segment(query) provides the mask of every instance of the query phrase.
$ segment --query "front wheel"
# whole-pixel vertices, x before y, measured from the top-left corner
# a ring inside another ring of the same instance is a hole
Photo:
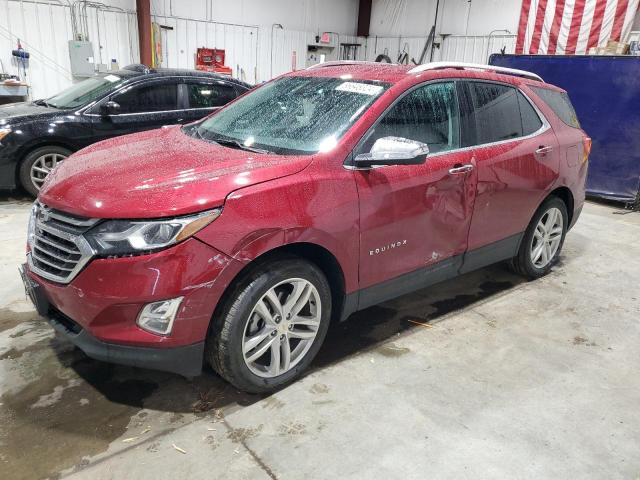
[[[534,279],[546,275],[557,260],[563,245],[568,226],[568,216],[565,203],[558,197],[552,196],[546,200],[535,213],[523,237],[518,254],[512,261],[512,267],[518,273],[529,278]]]
[[[229,295],[218,318],[214,318],[207,342],[207,357],[213,368],[225,379],[241,390],[255,393],[272,391],[295,379],[306,369],[317,353],[325,337],[331,316],[331,293],[326,277],[315,265],[302,259],[291,258],[266,263],[239,282]]]
[[[33,196],[36,197],[45,180],[49,174],[54,168],[68,157],[72,152],[65,148],[57,146],[45,146],[36,149],[26,155],[20,166],[19,174],[20,182],[24,189]]]

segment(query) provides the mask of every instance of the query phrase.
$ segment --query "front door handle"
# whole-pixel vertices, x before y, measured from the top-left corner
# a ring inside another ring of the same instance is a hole
[[[449,174],[454,175],[465,174],[472,171],[475,167],[471,164],[467,164],[465,165],[457,166],[453,168],[449,169]]]

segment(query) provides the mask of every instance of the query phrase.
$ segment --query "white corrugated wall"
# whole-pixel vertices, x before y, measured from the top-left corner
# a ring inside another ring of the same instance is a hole
[[[196,48],[201,47],[220,48],[226,50],[226,64],[232,68],[235,76],[251,83],[258,83],[291,70],[306,68],[307,45],[315,43],[316,32],[274,28],[268,25],[239,25],[173,16],[153,15],[153,21],[170,28],[162,29],[163,67],[194,68]],[[31,55],[27,76],[33,98],[47,97],[71,84],[67,41],[72,38],[71,16],[68,4],[58,1],[0,0],[0,59],[6,72],[17,73],[17,65],[10,55],[19,38]],[[89,37],[93,44],[96,62],[108,64],[113,58],[122,66],[139,61],[136,14],[130,11],[107,11],[89,7],[86,12]],[[426,42],[426,36],[372,36],[365,38],[333,33],[331,37],[332,50],[327,60],[338,59],[341,43],[360,43],[357,59],[373,61],[380,54],[386,54],[396,63],[400,54],[406,51],[410,60],[418,60]],[[491,53],[499,52],[503,47],[508,54],[514,51],[515,35],[475,36],[451,35],[435,38],[440,47],[435,49],[433,59],[485,63]]]
[[[400,36],[396,37],[376,36],[372,36],[367,39],[366,44],[366,55],[365,59],[369,61],[374,61],[378,55],[384,54],[390,57],[391,61],[396,63],[403,52],[407,52],[409,61],[413,58],[418,61],[427,37],[404,37]]]
[[[226,57],[225,64],[233,69],[233,76],[255,84],[258,53],[258,26],[234,25],[179,17],[159,16],[152,16],[152,20],[160,25],[168,28],[161,28],[162,43],[163,67],[193,69],[195,65],[195,57],[197,48],[202,47],[224,49]]]
[[[293,70],[293,53],[295,52],[296,59],[295,66],[297,70],[305,68],[305,64],[307,51],[307,44],[311,41],[310,37],[315,35],[310,32],[293,30],[273,29],[273,50],[272,52],[271,34],[271,30],[264,27],[261,31],[261,47],[260,52],[261,60],[259,69],[260,73],[259,77],[260,81],[263,81]]]
[[[438,59],[443,60],[469,62],[476,63],[488,63],[489,56],[493,53],[499,53],[504,49],[505,53],[511,54],[515,52],[516,35],[474,36],[451,35],[444,38],[439,53]]]
[[[504,48],[506,53],[514,53],[516,35],[472,36],[451,35],[443,37],[436,37],[436,47],[433,51],[433,61],[460,61],[478,63],[486,63],[490,54],[499,52]],[[428,37],[394,37],[372,36],[367,39],[359,39],[365,45],[361,48],[365,53],[362,58],[373,62],[379,54],[386,54],[393,62],[397,62],[402,52],[407,52],[409,63],[413,60],[418,62]],[[428,48],[425,58],[425,62],[429,61],[432,48]]]
[[[73,39],[70,8],[65,4],[55,1],[0,0],[0,60],[5,73],[17,74],[20,67],[12,57],[11,51],[17,47],[18,37],[24,49],[30,53],[27,71],[27,82],[31,86],[31,98],[41,98],[50,96],[73,83],[69,65],[68,40]],[[108,64],[112,59],[116,59],[121,66],[139,61],[136,18],[134,12],[119,12],[98,10],[90,7],[87,11],[89,32],[89,39],[93,42],[95,61]]]
[[[306,68],[307,45],[315,43],[316,32],[275,28],[264,26],[226,24],[217,22],[156,15],[152,19],[159,24],[171,29],[162,28],[162,39],[163,59],[162,66],[172,68],[194,68],[196,49],[201,47],[225,49],[226,65],[232,68],[234,76],[250,83],[259,83],[295,69]],[[330,33],[333,48],[327,60],[338,59],[340,43],[361,43],[362,47],[358,50],[358,59],[364,60],[366,40],[350,35]]]
[[[233,69],[233,75],[251,83],[262,82],[293,69],[293,52],[296,58],[295,69],[305,68],[307,45],[315,43],[315,32],[310,32],[253,26],[230,25],[211,22],[155,16],[153,20],[163,25],[172,26],[174,30],[163,30],[164,67],[194,68],[196,47],[225,48],[227,65]],[[433,61],[444,60],[486,63],[490,54],[500,52],[503,47],[507,53],[514,53],[515,35],[473,36],[451,35],[443,38],[437,37],[435,42],[441,45],[434,49]],[[409,61],[418,61],[428,37],[391,37],[373,36],[366,38],[340,34],[331,34],[331,44],[335,46],[327,60],[338,59],[340,43],[360,43],[357,53],[357,60],[374,61],[379,54],[387,54],[395,63],[402,52],[407,52]],[[429,61],[430,53],[429,48],[425,61]],[[272,36],[275,46],[271,52]]]
[[[1,69],[5,72],[23,77],[22,69],[12,57],[11,51],[17,48],[17,42],[19,38],[23,47],[30,53],[27,71],[27,80],[35,94],[39,97],[47,96],[71,84],[71,76],[66,45],[67,38],[71,38],[71,26],[69,8],[53,4],[32,4],[6,0],[0,0],[0,53]]]

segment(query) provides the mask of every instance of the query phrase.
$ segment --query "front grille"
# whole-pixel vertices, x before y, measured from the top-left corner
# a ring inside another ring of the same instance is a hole
[[[91,258],[93,254],[92,250],[82,234],[94,225],[99,219],[84,218],[64,213],[50,208],[42,204],[36,204],[33,214],[35,222],[33,236],[30,243],[31,251],[29,257],[30,268],[37,274],[47,279],[61,283],[69,283]]]

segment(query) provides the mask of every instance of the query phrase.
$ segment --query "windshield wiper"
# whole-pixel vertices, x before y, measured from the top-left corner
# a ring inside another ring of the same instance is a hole
[[[60,107],[55,104],[47,102],[47,101],[43,99],[39,99],[32,102],[34,103],[34,104],[42,106],[54,108],[59,109]]]
[[[212,139],[204,136],[200,131],[199,127],[196,126],[193,131],[197,137],[203,140],[213,142],[223,146],[250,151],[255,153],[266,154],[270,154],[275,153],[268,150],[255,147],[248,146],[238,140],[219,138]]]
[[[211,140],[220,145],[226,146],[231,148],[235,148],[262,154],[275,153],[268,150],[255,147],[248,146],[241,142],[237,140],[229,139],[218,138]],[[198,133],[202,139],[202,135],[199,131]]]
[[[192,128],[192,132],[194,132],[197,136],[199,138],[203,140],[207,140],[205,138],[200,131],[198,126],[194,126],[196,127]],[[185,128],[187,128],[186,126]]]
[[[200,137],[204,140],[209,140],[225,147],[236,148],[240,150],[245,150],[249,152],[260,153],[274,153],[270,150],[266,150],[263,148],[252,147],[241,142],[242,141],[223,138],[208,139],[202,136],[202,134],[196,127],[196,131]]]

